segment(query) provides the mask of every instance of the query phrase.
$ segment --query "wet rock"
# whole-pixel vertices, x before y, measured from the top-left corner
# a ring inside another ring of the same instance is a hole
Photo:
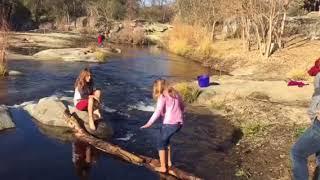
[[[90,133],[98,137],[102,138],[106,138],[111,136],[113,132],[111,127],[109,123],[106,119],[102,120],[96,122],[97,127],[97,131],[91,131],[88,125],[88,113],[84,111],[80,111],[76,110],[73,106],[72,98],[65,97],[61,97],[51,96],[53,97],[48,97],[40,99],[38,103],[34,105],[29,105],[24,108],[34,119],[41,123],[45,125],[57,127],[69,127],[64,120],[64,111],[68,108],[71,113],[75,113],[75,116],[79,123],[84,126],[85,129]]]
[[[11,69],[8,73],[9,76],[19,76],[23,75],[23,73],[18,71],[12,70]]]
[[[58,140],[64,142],[69,142],[73,141],[75,137],[74,136],[73,132],[70,128],[62,127],[57,127],[45,125],[40,123],[36,123],[38,127],[40,132],[50,138]]]
[[[0,107],[0,130],[8,129],[10,128],[14,128],[15,126],[14,122],[13,122],[11,117],[6,106],[2,105]]]

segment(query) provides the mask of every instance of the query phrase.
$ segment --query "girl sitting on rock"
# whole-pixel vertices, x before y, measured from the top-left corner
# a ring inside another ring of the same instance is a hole
[[[75,83],[74,104],[77,109],[81,111],[88,111],[89,119],[89,127],[93,130],[97,129],[96,128],[94,123],[93,114],[97,115],[99,119],[101,118],[101,114],[99,109],[100,103],[101,91],[99,90],[94,90],[93,84],[94,86],[92,75],[89,69],[85,67],[80,73]]]
[[[153,87],[153,97],[157,102],[155,111],[149,121],[145,125],[141,127],[142,129],[150,127],[162,114],[163,118],[163,123],[160,131],[160,135],[158,141],[158,149],[160,161],[161,166],[156,168],[157,171],[164,173],[172,166],[170,141],[171,137],[181,129],[183,123],[183,119],[184,105],[180,96],[177,91],[172,88],[167,86],[166,80],[159,79],[154,82]]]

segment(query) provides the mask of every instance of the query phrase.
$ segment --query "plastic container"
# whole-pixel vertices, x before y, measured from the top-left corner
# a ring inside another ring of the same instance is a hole
[[[210,77],[207,75],[202,75],[198,76],[198,85],[201,87],[208,87],[210,84]]]

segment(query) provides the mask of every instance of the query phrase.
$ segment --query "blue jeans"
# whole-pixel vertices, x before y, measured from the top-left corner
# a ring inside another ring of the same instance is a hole
[[[163,150],[167,149],[170,143],[170,141],[171,137],[181,129],[182,125],[180,124],[172,124],[174,125],[168,124],[163,124],[160,130],[160,136],[158,140],[158,150]]]
[[[291,150],[291,154],[293,175],[293,179],[298,180],[308,180],[308,164],[307,166],[308,161],[307,160],[309,156],[317,153],[320,152],[320,121],[316,119],[313,123],[312,126],[307,129],[297,141],[293,146]],[[319,159],[319,156],[316,158]]]

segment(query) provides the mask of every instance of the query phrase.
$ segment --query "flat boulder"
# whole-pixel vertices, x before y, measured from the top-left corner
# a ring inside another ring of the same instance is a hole
[[[6,106],[2,105],[0,107],[0,131],[3,130],[8,129],[16,127],[15,126],[14,122],[13,122],[11,117]]]
[[[44,125],[58,127],[69,127],[65,120],[64,113],[67,108],[71,113],[75,113],[75,117],[84,128],[90,133],[98,137],[102,138],[106,138],[111,136],[113,132],[111,127],[108,121],[104,119],[104,120],[96,120],[97,131],[93,131],[89,128],[88,123],[88,113],[84,111],[80,111],[76,110],[73,106],[72,98],[68,97],[60,97],[53,96],[40,99],[38,103],[29,105],[24,108],[35,120]]]
[[[77,61],[84,62],[102,62],[106,61],[108,56],[112,54],[113,54],[113,52],[100,48],[94,51],[89,48],[65,48],[63,49],[49,49],[41,51],[33,55],[34,58],[41,60],[59,60],[75,62]]]

